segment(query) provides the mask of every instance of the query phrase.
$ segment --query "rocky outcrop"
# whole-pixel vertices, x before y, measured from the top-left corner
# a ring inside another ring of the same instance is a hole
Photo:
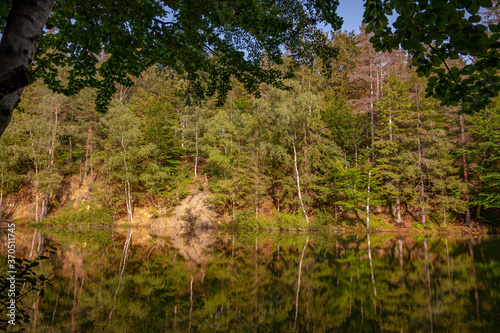
[[[212,206],[208,201],[208,195],[204,192],[199,192],[197,193],[193,193],[189,195],[178,204],[173,210],[171,216],[155,218],[150,225],[150,229],[160,231],[166,228],[175,228],[192,229],[213,227],[216,223],[215,219],[217,215]]]

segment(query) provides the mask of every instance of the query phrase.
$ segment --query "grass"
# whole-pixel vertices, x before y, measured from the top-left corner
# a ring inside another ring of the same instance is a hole
[[[95,205],[91,205],[87,206],[81,205],[79,209],[75,209],[70,206],[66,206],[60,214],[56,216],[48,218],[41,222],[42,225],[61,226],[107,226],[113,223],[112,212],[102,207]]]
[[[251,229],[272,230],[305,230],[316,229],[318,228],[318,224],[312,222],[308,223],[302,214],[291,214],[275,212],[268,217],[260,215],[256,218],[254,213],[246,212],[239,212],[236,217],[235,220],[227,224],[228,227],[233,228]]]

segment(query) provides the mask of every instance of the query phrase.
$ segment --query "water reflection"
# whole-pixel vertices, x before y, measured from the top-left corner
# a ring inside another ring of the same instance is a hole
[[[454,239],[423,237],[399,237],[369,234],[348,235],[300,234],[283,233],[235,234],[219,232],[198,231],[183,235],[159,235],[149,230],[72,230],[50,230],[25,232],[17,231],[18,257],[34,258],[48,245],[53,244],[57,250],[36,268],[39,272],[51,277],[52,285],[47,287],[44,295],[34,292],[27,297],[25,305],[31,309],[31,321],[25,328],[33,332],[176,332],[242,331],[258,332],[494,332],[500,324],[500,269],[499,240],[494,238]],[[2,236],[0,263],[4,273],[6,265],[5,236]]]

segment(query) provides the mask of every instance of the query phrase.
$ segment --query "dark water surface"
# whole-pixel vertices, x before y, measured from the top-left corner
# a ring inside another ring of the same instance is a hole
[[[23,301],[30,315],[30,322],[23,328],[33,332],[350,332],[500,332],[500,240],[494,237],[452,238],[366,234],[240,233],[197,231],[181,234],[173,232],[160,236],[147,229],[115,230],[44,230],[16,231],[17,257],[30,258],[50,246],[55,250],[34,270],[50,278],[52,286],[46,285],[43,293],[32,292]],[[0,273],[6,272],[6,237],[3,233],[0,245]]]

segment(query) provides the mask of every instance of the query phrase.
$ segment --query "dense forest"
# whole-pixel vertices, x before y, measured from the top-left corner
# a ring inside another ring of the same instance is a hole
[[[149,207],[158,215],[179,203],[199,181],[199,191],[208,191],[221,220],[242,224],[270,216],[290,216],[322,224],[369,225],[381,220],[395,224],[431,224],[463,223],[470,226],[474,220],[497,224],[500,212],[500,102],[497,98],[484,110],[471,114],[463,114],[458,107],[446,106],[424,94],[428,81],[416,75],[403,51],[388,53],[376,52],[369,40],[372,35],[345,31],[325,34],[325,43],[336,46],[339,54],[328,64],[318,58],[311,66],[298,67],[293,78],[285,79],[286,90],[263,84],[253,95],[234,79],[226,100],[190,98],[186,77],[164,68],[152,67],[135,80],[133,87],[117,85],[108,112],[98,112],[95,105],[96,91],[88,88],[71,97],[52,92],[40,80],[28,87],[0,143],[0,218],[8,218],[16,202],[22,198],[35,202],[33,216],[36,223],[65,210],[64,193],[71,178],[91,188],[93,210],[132,222],[136,207]],[[262,65],[283,73],[288,65],[267,64],[265,52]],[[69,72],[62,67],[58,79],[64,81]],[[98,61],[104,61],[107,55],[101,54]],[[456,66],[466,65],[455,59]]]

